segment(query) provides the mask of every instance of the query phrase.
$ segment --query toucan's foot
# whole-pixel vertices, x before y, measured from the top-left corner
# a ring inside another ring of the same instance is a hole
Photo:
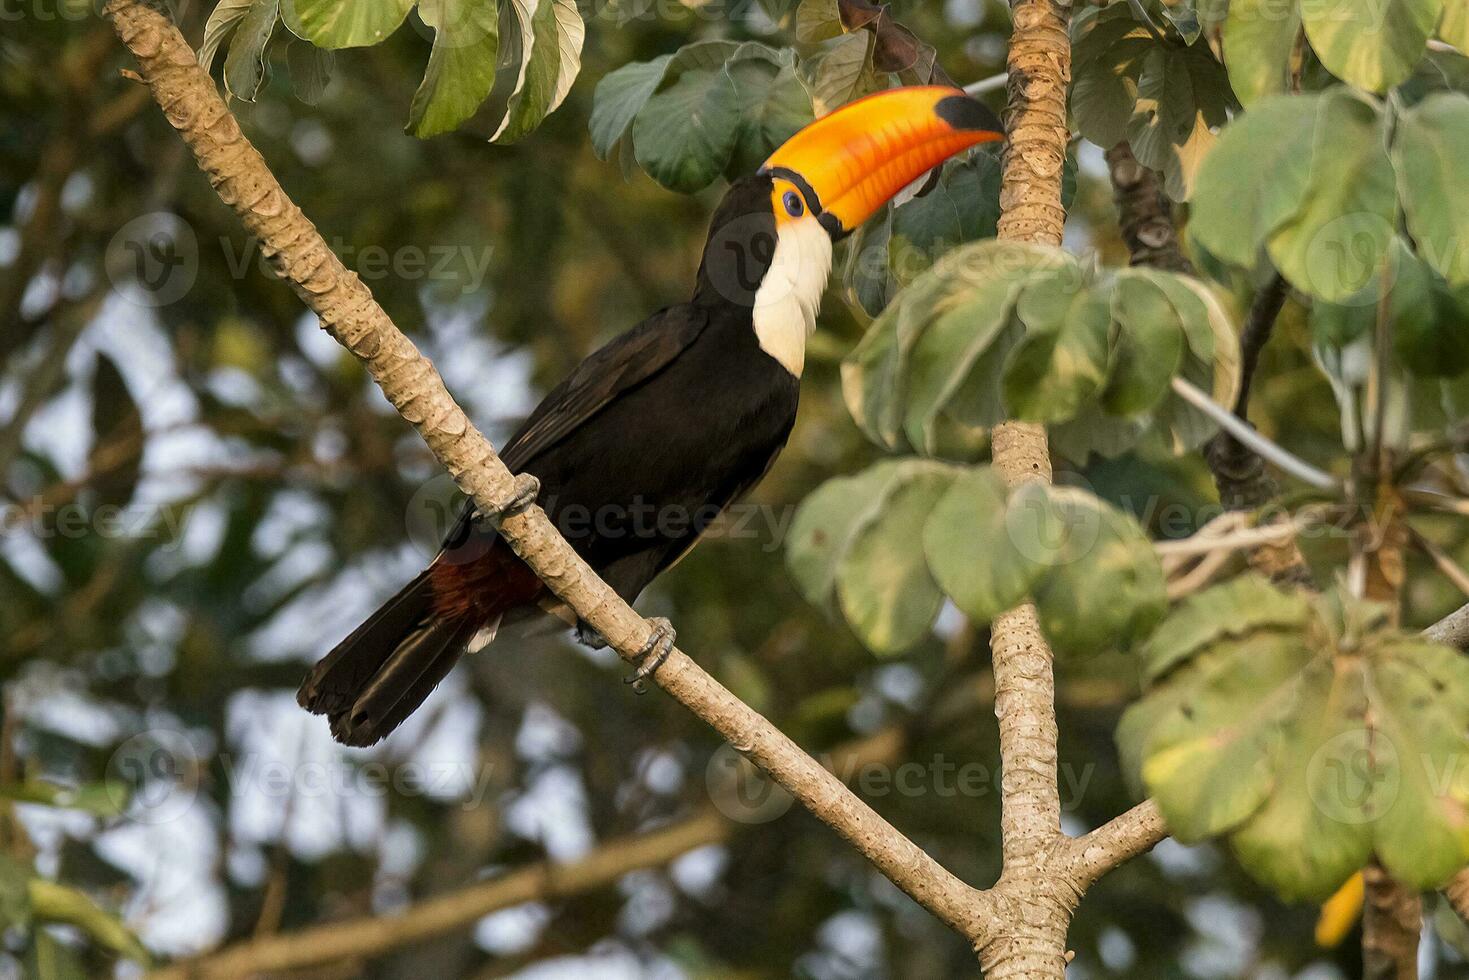
[[[640,695],[646,693],[645,680],[650,677],[666,662],[675,646],[677,632],[667,618],[656,617],[648,620],[653,630],[647,642],[637,655],[637,669],[633,674],[623,679],[625,683],[632,685],[634,692]]]
[[[497,512],[486,513],[481,511],[477,515],[480,519],[496,524],[508,517],[516,516],[524,512],[534,505],[539,495],[541,487],[540,481],[533,474],[521,473],[514,476],[514,487],[512,495],[508,502]]]
[[[575,631],[576,638],[579,643],[594,650],[605,649],[608,645],[606,639],[594,628],[584,621],[578,621]]]

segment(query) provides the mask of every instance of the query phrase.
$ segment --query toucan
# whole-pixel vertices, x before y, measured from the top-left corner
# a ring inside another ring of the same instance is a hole
[[[691,299],[658,312],[593,352],[543,399],[504,447],[501,458],[517,477],[518,496],[506,512],[486,516],[467,506],[432,563],[314,666],[297,694],[304,709],[328,717],[334,738],[350,746],[368,746],[382,739],[419,707],[464,653],[481,649],[505,628],[557,616],[595,645],[598,638],[566,609],[496,533],[498,519],[536,503],[590,566],[628,602],[690,550],[721,511],[757,484],[781,452],[795,422],[805,350],[831,270],[834,243],[851,233],[896,194],[958,151],[1003,137],[1001,122],[988,108],[953,87],[916,86],[886,90],[848,104],[804,127],[778,148],[754,174],[734,180],[714,213]],[[673,647],[673,629],[663,620],[654,620],[654,633],[639,662],[637,681],[654,671]]]

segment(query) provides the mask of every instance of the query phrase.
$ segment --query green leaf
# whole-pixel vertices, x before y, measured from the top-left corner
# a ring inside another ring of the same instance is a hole
[[[1461,767],[1469,742],[1469,657],[1387,627],[1380,608],[1337,594],[1307,605],[1303,597],[1279,594],[1258,580],[1244,580],[1197,596],[1160,628],[1144,651],[1152,684],[1143,699],[1127,711],[1117,735],[1129,771],[1138,771],[1176,837],[1187,842],[1227,832],[1246,869],[1288,899],[1321,899],[1376,854],[1394,876],[1419,888],[1435,888],[1469,861],[1469,772]]]
[[[723,67],[735,87],[739,103],[740,121],[736,146],[725,171],[730,179],[755,172],[773,151],[813,119],[811,99],[795,70],[794,54],[788,51],[778,53],[757,44],[744,45]]]
[[[1284,93],[1287,89],[1292,52],[1301,28],[1300,8],[1294,3],[1280,5],[1271,0],[1231,0],[1223,30],[1223,49],[1230,82],[1240,102],[1248,108],[1265,95]]]
[[[829,607],[835,603],[864,644],[879,654],[901,651],[926,636],[943,599],[927,568],[921,547],[914,547],[921,538],[925,520],[958,471],[926,460],[884,460],[857,475],[829,480],[805,499],[792,524],[786,561],[803,595],[812,603]]]
[[[242,101],[253,102],[267,77],[267,62],[266,47],[273,32],[279,13],[279,0],[252,0],[249,10],[241,20],[230,42],[224,68],[224,79],[227,92]]]
[[[251,9],[253,0],[220,0],[211,13],[205,25],[203,41],[197,52],[197,60],[206,73],[210,71],[215,57],[224,40],[232,32]]]
[[[414,5],[415,0],[283,0],[280,15],[291,32],[319,47],[335,49],[376,45],[396,31]],[[430,0],[424,7],[436,1]]]
[[[1391,156],[1397,173],[1397,185],[1408,227],[1423,258],[1454,286],[1469,285],[1469,182],[1465,178],[1465,161],[1469,159],[1469,97],[1455,93],[1431,95],[1400,118]]]
[[[556,0],[538,0],[531,23],[528,54],[524,64],[524,72],[510,98],[506,114],[491,138],[493,142],[512,143],[533,131],[548,112],[555,96],[561,68],[562,44]]]
[[[684,72],[672,86],[650,98],[633,123],[633,140],[637,161],[655,181],[670,189],[688,194],[707,186],[725,170],[739,136],[740,100],[730,76],[722,70],[696,69]]]
[[[1206,392],[1219,404],[1233,404],[1240,386],[1240,356],[1238,339],[1230,316],[1224,309],[1216,292],[1193,277],[1154,273],[1152,279],[1169,297],[1187,338],[1179,375]],[[1156,430],[1169,436],[1173,453],[1181,453],[1195,450],[1218,429],[1214,422],[1170,391],[1154,411]]]
[[[1185,44],[1193,44],[1203,32],[1203,23],[1199,12],[1189,0],[1150,0],[1149,7],[1161,15],[1174,29]]]
[[[875,35],[871,31],[860,30],[841,37],[831,44],[816,64],[812,87],[812,96],[817,117],[825,115],[848,102],[877,90],[881,84],[872,66],[872,57]]]
[[[1167,694],[1168,708],[1153,718],[1145,740],[1142,779],[1167,819],[1170,833],[1187,844],[1235,829],[1263,805],[1276,785],[1275,765],[1282,741],[1281,725],[1295,712],[1300,695],[1302,671],[1311,655],[1302,642],[1287,635],[1264,634],[1239,642],[1223,644],[1209,652],[1197,671],[1190,671],[1170,683],[1178,689]]]
[[[893,299],[842,365],[843,394],[851,414],[863,431],[878,444],[899,449],[905,435],[927,447],[943,425],[941,414],[965,427],[986,427],[1004,420],[1003,407],[998,396],[1000,369],[1021,328],[1008,330],[1011,307],[1022,286],[1037,270],[1062,266],[1076,268],[1075,261],[1062,250],[984,240],[951,250]]]
[[[869,317],[878,316],[888,304],[890,289],[889,263],[887,258],[893,208],[885,206],[878,214],[861,225],[850,238],[841,275],[848,302],[853,304]]]
[[[1034,278],[1021,293],[1016,304],[1017,315],[1025,327],[1025,335],[1010,352],[1004,368],[1003,393],[1006,406],[1015,418],[1041,422],[1059,422],[1070,418],[1102,388],[1107,372],[1110,314],[1106,297],[1087,287],[1074,270],[1062,269]]]
[[[1393,342],[1396,353],[1407,368],[1420,377],[1453,377],[1469,369],[1469,290],[1451,291],[1444,282],[1425,270],[1424,283],[1426,288],[1416,313],[1394,314]]]
[[[893,209],[893,220],[888,249],[888,264],[895,282],[904,286],[932,265],[937,258],[962,243],[995,236],[999,210],[1000,170],[998,159],[989,153],[977,153],[967,160],[948,163],[943,167],[939,181],[927,192]]]
[[[1322,63],[1334,75],[1360,88],[1381,92],[1406,79],[1420,58],[1444,8],[1444,0],[1321,0],[1301,5],[1306,34]]]
[[[1145,635],[1161,619],[1167,605],[1163,572],[1148,538],[1134,519],[1081,489],[1035,483],[1024,486],[1011,495],[1011,509],[1049,510],[1053,517],[1016,522],[1015,526],[1042,529],[1047,534],[1028,543],[1022,536],[1016,546],[1030,558],[1042,560],[1046,568],[1032,591],[1044,633],[1057,649],[1079,654],[1127,647],[1137,635]]]
[[[1266,97],[1224,129],[1216,147],[1201,167],[1191,207],[1190,234],[1216,257],[1238,266],[1253,268],[1258,251],[1272,233],[1295,213],[1313,178],[1311,162],[1313,141],[1324,95]]]
[[[1166,193],[1176,201],[1191,198],[1200,168],[1217,141],[1212,128],[1225,124],[1233,97],[1225,72],[1205,42],[1185,48],[1154,45],[1144,60],[1137,84],[1137,101],[1127,127],[1127,135],[1135,155],[1143,164],[1164,173]]]
[[[1155,44],[1145,27],[1134,19],[1123,3],[1105,9],[1088,21],[1074,27],[1073,78],[1071,108],[1078,130],[1085,138],[1107,149],[1127,138],[1127,126],[1132,117],[1138,98],[1138,81],[1144,61]]]
[[[1376,105],[1345,89],[1333,89],[1323,97],[1317,120],[1310,167],[1310,178],[1304,199],[1294,213],[1274,229],[1265,245],[1277,269],[1297,288],[1329,301],[1340,301],[1363,289],[1380,267],[1392,238],[1397,209],[1394,172],[1385,147],[1381,114]]]
[[[1160,626],[1139,651],[1146,681],[1155,682],[1202,649],[1224,639],[1238,638],[1268,629],[1299,630],[1310,620],[1313,610],[1300,593],[1282,591],[1257,575],[1246,574],[1187,598]]]
[[[1179,372],[1185,345],[1185,335],[1178,314],[1163,288],[1153,281],[1155,274],[1143,269],[1119,271],[1112,292],[1111,316],[1116,328],[1110,359],[1110,373],[1099,399],[1102,409],[1114,415],[1129,416],[1148,411],[1167,394],[1172,378]]]
[[[857,474],[828,480],[807,496],[800,506],[792,523],[787,551],[787,564],[803,596],[814,605],[829,605],[834,593],[838,568],[846,556],[859,529],[879,516],[885,489],[891,481],[897,461],[883,461]]]
[[[1450,648],[1408,639],[1383,647],[1372,671],[1376,710],[1373,716],[1383,739],[1372,747],[1382,756],[1395,759],[1399,785],[1392,788],[1390,772],[1375,788],[1377,818],[1376,853],[1398,879],[1424,890],[1440,887],[1469,861],[1469,768],[1463,764],[1469,741],[1463,720],[1469,716],[1469,658]]]
[[[1021,603],[1044,568],[1042,561],[1018,548],[1017,542],[1043,539],[1044,531],[1023,524],[1051,517],[1050,509],[1008,508],[1009,494],[1001,477],[989,466],[970,469],[953,482],[928,517],[923,534],[923,549],[935,581],[957,606],[977,622],[986,622]]]
[[[922,548],[915,546],[922,538],[925,523],[939,498],[947,491],[957,471],[941,464],[918,460],[902,461],[884,495],[879,517],[859,527],[837,572],[837,593],[842,611],[853,629],[869,649],[880,654],[901,653],[927,636],[942,606],[943,596],[928,569]]]
[[[662,82],[667,67],[673,57],[670,53],[648,62],[636,62],[625,65],[605,75],[595,88],[590,123],[593,149],[599,159],[607,159],[615,145],[623,138],[635,117]]]
[[[585,26],[575,0],[553,0],[557,22],[557,38],[560,51],[559,68],[556,85],[547,113],[554,112],[564,101],[581,69],[581,57],[585,36]]]
[[[497,58],[499,51],[499,15],[495,0],[424,0],[420,7],[420,15],[426,25],[435,30],[435,37],[424,76],[413,98],[409,126],[414,135],[423,138],[450,132],[472,116],[489,95],[495,83]]]
[[[511,109],[512,104],[523,91],[535,50],[536,26],[534,22],[540,8],[540,0],[508,0],[498,8],[497,49],[495,73],[491,87],[475,114],[477,120],[486,125],[493,125],[496,133],[503,124]]]
[[[1402,364],[1421,377],[1449,377],[1469,369],[1469,297],[1455,292],[1420,259],[1400,237],[1394,239],[1386,261],[1386,273],[1377,275],[1368,288],[1343,305],[1318,302],[1312,305],[1311,322],[1314,339],[1319,348],[1338,351],[1357,343],[1375,330],[1379,314],[1381,288],[1388,288],[1388,311],[1394,349]]]
[[[1288,900],[1324,900],[1367,863],[1372,853],[1372,831],[1362,810],[1371,800],[1375,778],[1368,731],[1357,719],[1368,709],[1358,672],[1333,670],[1331,663],[1318,661],[1303,668],[1292,685],[1295,703],[1280,725],[1281,744],[1276,763],[1275,790],[1262,808],[1231,838],[1242,863],[1255,876]]]
[[[330,80],[334,66],[334,54],[331,50],[318,48],[308,42],[297,39],[290,41],[287,50],[287,59],[294,95],[309,106],[318,104]]]
[[[797,40],[803,43],[815,43],[839,36],[844,33],[844,29],[837,0],[802,0],[796,10],[795,23],[795,31]]]
[[[900,287],[906,285],[932,265],[933,261],[964,239],[963,223],[960,212],[960,201],[941,180],[926,194],[894,208],[891,232],[888,245],[888,265],[895,281]]]

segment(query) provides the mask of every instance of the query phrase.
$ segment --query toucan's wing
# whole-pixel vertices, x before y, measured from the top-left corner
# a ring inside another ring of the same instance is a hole
[[[517,471],[603,410],[614,399],[654,377],[693,343],[707,323],[708,315],[704,309],[686,304],[665,308],[611,341],[584,359],[576,369],[547,395],[507,443],[501,455],[508,468]]]
[[[693,343],[709,320],[706,310],[687,304],[664,308],[592,353],[543,399],[501,451],[501,459],[512,472],[519,472],[535,457],[550,448],[601,411],[617,397],[655,376]],[[444,541],[444,548],[451,551],[463,545],[475,523],[474,501],[467,501]]]

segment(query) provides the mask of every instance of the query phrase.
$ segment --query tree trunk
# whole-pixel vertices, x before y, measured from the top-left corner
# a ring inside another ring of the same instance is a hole
[[[987,978],[1063,978],[1066,933],[1073,904],[1057,900],[1056,882],[1044,872],[1043,863],[1062,840],[1057,772],[1057,735],[1052,652],[1040,629],[1034,606],[1027,604],[998,617],[991,628],[1002,773],[1003,907],[1000,918],[1009,924],[1000,937],[978,949]],[[1059,247],[1063,238],[1062,177],[1069,138],[1066,103],[1070,77],[1069,3],[1064,0],[1012,0],[1013,32],[1008,57],[1008,146],[1004,161],[998,238]],[[993,433],[993,462],[1009,485],[1052,478],[1046,430],[1032,423],[1006,422]]]

